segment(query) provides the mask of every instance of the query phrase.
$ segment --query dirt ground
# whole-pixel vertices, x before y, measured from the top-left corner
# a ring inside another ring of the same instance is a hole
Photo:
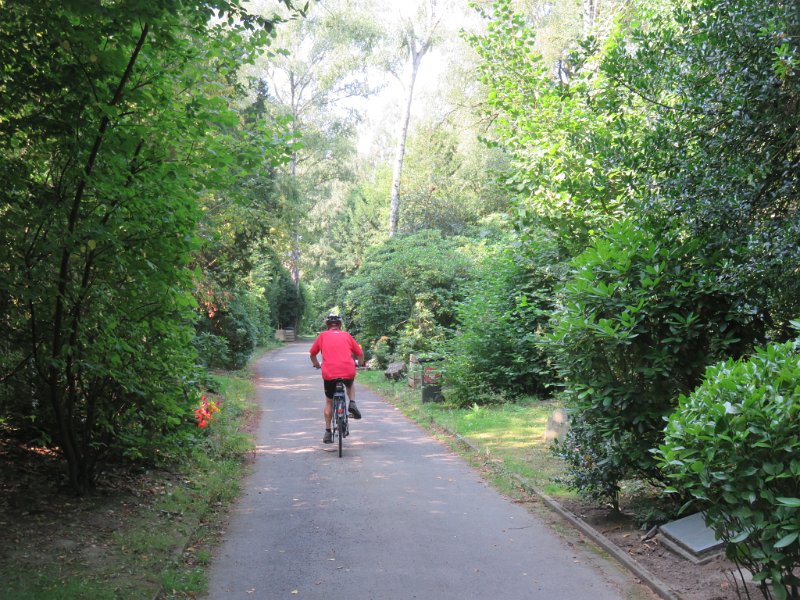
[[[721,555],[715,557],[708,562],[698,565],[674,552],[662,543],[659,535],[647,536],[650,531],[643,531],[637,527],[633,517],[622,506],[622,514],[616,514],[611,510],[577,502],[562,502],[562,506],[588,524],[650,572],[682,600],[735,600],[748,597],[736,566]],[[762,598],[761,593],[752,584],[748,584],[748,590],[753,600]]]
[[[50,589],[62,580],[66,597],[82,597],[82,586],[96,584],[115,591],[116,598],[153,597],[160,587],[159,573],[150,563],[172,549],[166,548],[151,552],[146,549],[121,548],[116,534],[143,514],[150,514],[153,503],[171,483],[169,474],[131,471],[129,467],[107,468],[94,494],[78,498],[67,489],[64,462],[52,452],[41,448],[23,448],[0,438],[0,575],[7,586],[0,594],[1,598],[32,597],[30,587]],[[155,514],[152,527],[168,527],[177,536],[183,525],[169,515]],[[132,564],[141,565],[141,569],[131,569]]]

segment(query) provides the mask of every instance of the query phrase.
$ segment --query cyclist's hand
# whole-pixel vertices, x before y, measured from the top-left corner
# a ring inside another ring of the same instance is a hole
[[[317,364],[318,365],[313,365],[315,369],[321,369],[321,365]]]

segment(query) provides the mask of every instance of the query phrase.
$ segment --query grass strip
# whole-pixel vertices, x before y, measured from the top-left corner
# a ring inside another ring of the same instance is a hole
[[[537,488],[554,497],[571,498],[575,496],[574,492],[553,480],[565,472],[564,462],[551,454],[549,442],[543,440],[548,417],[560,404],[554,401],[543,401],[533,397],[522,398],[515,402],[507,402],[484,406],[459,407],[447,402],[421,403],[421,390],[410,388],[404,380],[395,382],[387,379],[381,371],[365,371],[358,374],[358,380],[392,403],[407,416],[422,426],[431,429],[437,427],[464,438],[493,464],[493,470],[523,478]]]

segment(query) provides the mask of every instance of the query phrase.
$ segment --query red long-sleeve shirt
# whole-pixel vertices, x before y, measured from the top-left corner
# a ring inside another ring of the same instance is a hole
[[[322,376],[325,381],[339,378],[350,379],[355,377],[356,371],[353,355],[362,356],[364,351],[349,333],[336,329],[330,329],[319,334],[309,351],[312,357],[322,352]]]

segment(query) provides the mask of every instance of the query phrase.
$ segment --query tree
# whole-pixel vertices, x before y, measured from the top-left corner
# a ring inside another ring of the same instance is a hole
[[[80,494],[92,488],[98,462],[111,451],[142,456],[154,439],[176,430],[190,413],[193,358],[190,347],[193,304],[191,274],[186,267],[196,246],[197,195],[224,184],[238,158],[225,132],[238,121],[229,97],[219,91],[226,74],[267,42],[275,21],[249,15],[237,1],[120,3],[74,2],[55,7],[49,2],[33,0],[4,6],[0,23],[2,73],[0,107],[0,240],[3,296],[2,411],[21,424],[33,424],[46,442],[55,442],[66,459],[70,484]]]
[[[800,115],[800,61],[800,6],[790,0],[725,2],[697,0],[688,3],[668,2],[644,11],[644,24],[619,34],[601,68],[627,104],[641,105],[649,114],[639,162],[641,171],[646,174],[641,186],[644,212],[655,222],[667,220],[705,242],[702,253],[719,257],[715,269],[720,281],[741,299],[740,310],[752,312],[772,339],[787,339],[793,335],[788,321],[800,313],[800,279],[796,275],[800,260],[798,204],[800,193],[800,138],[797,125]]]
[[[286,51],[283,55],[269,57],[265,65],[254,65],[250,75],[266,82],[272,97],[273,111],[289,117],[292,136],[297,144],[282,178],[281,188],[287,199],[285,216],[290,223],[289,260],[293,279],[297,285],[300,281],[303,228],[310,226],[309,218],[314,208],[329,196],[332,182],[351,177],[347,167],[354,150],[354,127],[360,117],[352,100],[373,94],[375,88],[368,83],[367,70],[370,53],[380,39],[381,32],[367,16],[360,4],[342,0],[319,4],[307,19],[298,20],[285,27],[277,43]]]
[[[663,479],[651,451],[662,441],[665,418],[674,410],[679,394],[689,392],[700,383],[706,367],[711,361],[748,352],[758,331],[750,315],[733,311],[737,301],[713,276],[713,259],[698,251],[700,240],[684,238],[680,232],[652,231],[632,221],[615,224],[572,261],[572,268],[559,294],[559,306],[552,316],[550,337],[555,365],[561,376],[566,395],[587,435],[573,438],[578,447],[566,448],[574,481],[594,481],[587,473],[596,470],[608,472],[612,466],[617,477],[638,477],[657,482]],[[583,458],[590,449],[595,460],[586,462]]]
[[[455,334],[441,345],[447,360],[445,374],[449,400],[465,405],[489,403],[526,394],[549,395],[556,377],[550,356],[543,341],[551,314],[555,307],[555,287],[559,285],[562,267],[555,240],[543,229],[537,240],[538,252],[522,251],[514,234],[500,233],[477,262],[474,277],[466,286],[463,299],[456,305],[457,325]]]
[[[559,294],[563,306],[555,315],[553,336],[559,368],[576,410],[577,434],[566,454],[577,480],[602,493],[614,492],[619,478],[633,474],[661,480],[650,450],[661,440],[663,419],[676,404],[678,394],[692,391],[709,362],[729,356],[738,357],[769,336],[786,339],[789,320],[798,310],[797,190],[798,138],[797,34],[800,29],[800,12],[793,2],[666,2],[639,7],[639,21],[622,24],[601,44],[590,35],[567,55],[566,67],[557,78],[541,63],[531,25],[504,0],[496,3],[486,34],[469,38],[484,61],[480,72],[489,91],[488,106],[497,123],[492,138],[509,150],[513,167],[505,182],[519,196],[513,213],[524,240],[543,223],[554,230],[565,254],[575,257],[572,276]]]
[[[397,231],[401,198],[400,190],[404,156],[413,99],[414,89],[422,59],[428,53],[435,41],[444,13],[437,9],[437,0],[425,0],[416,5],[414,17],[402,15],[399,36],[401,46],[407,53],[405,83],[405,98],[397,130],[390,203],[389,228],[389,236],[393,236]]]
[[[641,131],[647,115],[636,103],[627,103],[599,68],[596,54],[600,49],[596,39],[588,38],[568,55],[570,78],[559,77],[544,63],[536,45],[536,34],[524,16],[513,11],[510,0],[500,0],[494,4],[492,12],[483,14],[489,21],[485,33],[467,37],[483,61],[479,68],[480,78],[487,89],[487,102],[483,108],[494,123],[487,136],[491,144],[502,145],[510,158],[504,186],[514,197],[513,214],[521,229],[536,232],[542,223],[559,233],[557,238],[567,256],[583,250],[595,234],[633,211],[637,192],[644,176],[636,170],[642,155]]]
[[[274,297],[284,292],[284,277],[290,281],[290,276],[280,262],[274,264],[275,248],[284,245],[287,233],[282,224],[286,209],[284,196],[279,193],[275,175],[279,166],[288,162],[292,148],[289,128],[285,119],[275,119],[268,112],[266,90],[262,87],[256,90],[256,101],[242,109],[240,122],[234,133],[238,145],[249,149],[253,157],[238,162],[235,179],[222,189],[210,191],[199,199],[203,214],[199,227],[200,247],[194,255],[195,279],[195,296],[199,303],[194,344],[202,363],[208,367],[241,369],[245,365],[255,347],[272,339],[274,329],[280,323],[294,324],[296,320],[285,320],[286,310],[279,312]],[[298,288],[290,285],[290,294],[293,300],[298,301]]]
[[[500,166],[502,159],[495,150],[487,148],[474,137],[468,135],[473,132],[468,129],[466,136],[452,123],[440,123],[424,120],[409,139],[404,188],[403,210],[398,223],[398,230],[404,233],[410,233],[424,229],[437,229],[446,235],[465,235],[491,213],[506,211],[507,199],[494,177],[486,175]]]

